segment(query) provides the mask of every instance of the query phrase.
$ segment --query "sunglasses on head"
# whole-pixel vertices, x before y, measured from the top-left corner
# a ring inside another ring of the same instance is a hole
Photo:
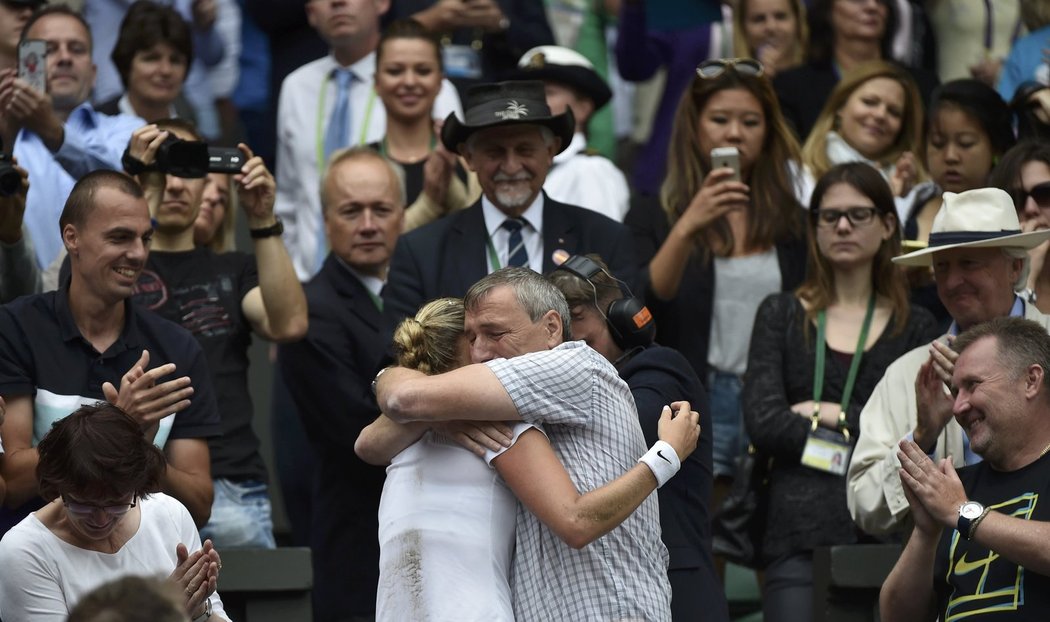
[[[759,61],[749,58],[731,58],[727,59],[713,59],[705,61],[699,64],[696,69],[697,75],[703,79],[712,79],[720,76],[730,69],[741,75],[746,75],[758,77],[763,75],[764,70],[763,66]]]
[[[1022,189],[1017,190],[1019,198],[1016,204],[1020,209],[1024,209],[1024,205],[1028,197],[1031,197],[1040,208],[1050,208],[1050,182],[1043,182],[1026,191]]]

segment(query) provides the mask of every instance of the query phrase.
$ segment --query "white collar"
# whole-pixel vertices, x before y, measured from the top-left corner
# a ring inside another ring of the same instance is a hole
[[[554,156],[553,161],[554,165],[562,164],[578,154],[586,150],[587,144],[585,135],[581,132],[576,132],[573,137],[569,145],[560,153]]]
[[[490,238],[494,236],[508,216],[491,202],[486,195],[482,195],[482,209],[487,232]],[[521,215],[535,231],[542,232],[544,194],[542,190],[527,209]]]
[[[382,290],[385,285],[385,281],[377,277],[363,274],[359,272],[352,267],[338,255],[333,255],[339,264],[342,266],[361,282],[374,296],[379,297]]]
[[[357,61],[348,66],[343,66],[337,61],[331,52],[326,58],[329,62],[327,67],[324,67],[326,76],[331,74],[333,69],[340,68],[350,69],[354,74],[357,81],[371,85],[374,81],[374,75],[376,67],[376,55],[374,50]]]
[[[870,165],[880,172],[888,180],[892,179],[895,169],[894,163],[884,166],[878,162],[868,159],[851,146],[841,135],[833,131],[829,131],[826,136],[826,151],[828,158],[832,165],[854,162],[864,162]]]
[[[139,116],[137,112],[134,110],[127,93],[125,92],[118,101],[118,109],[121,113],[134,116]],[[169,105],[168,110],[168,114],[169,118],[176,118],[177,114],[174,105]]]

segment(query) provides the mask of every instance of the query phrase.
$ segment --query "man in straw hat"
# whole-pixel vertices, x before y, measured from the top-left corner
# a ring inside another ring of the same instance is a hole
[[[451,113],[443,125],[441,136],[444,146],[462,156],[470,169],[476,172],[484,195],[473,206],[408,233],[400,239],[391,262],[388,282],[384,292],[385,313],[392,325],[415,312],[423,302],[443,296],[461,296],[480,278],[504,266],[522,266],[547,274],[571,255],[596,253],[607,259],[611,270],[620,280],[631,281],[635,264],[632,238],[625,227],[595,212],[553,200],[541,191],[555,156],[571,142],[575,129],[572,110],[551,114],[541,81],[513,81],[475,86],[467,92],[464,122]]]
[[[569,144],[553,160],[553,166],[544,185],[544,190],[553,198],[597,211],[619,222],[623,221],[629,206],[629,188],[624,174],[608,159],[588,149],[586,130],[591,117],[611,100],[612,91],[587,58],[574,50],[558,46],[548,45],[533,48],[524,54],[520,60],[515,78],[525,80],[542,80],[545,85],[546,101],[555,115],[570,109],[575,120],[575,131]]]
[[[893,259],[897,263],[909,266],[932,266],[938,294],[953,319],[947,336],[910,352],[891,364],[861,413],[861,431],[848,472],[847,500],[852,516],[860,527],[870,533],[881,534],[902,530],[910,508],[901,484],[897,451],[901,440],[913,441],[934,459],[950,457],[956,467],[980,461],[962,428],[952,417],[953,399],[946,386],[950,386],[957,354],[950,348],[956,334],[994,318],[1008,316],[1024,317],[1050,328],[1050,319],[1014,293],[1025,285],[1029,264],[1027,251],[1050,238],[1050,230],[1022,233],[1010,195],[999,188],[984,188],[958,193],[945,192],[943,204],[933,223],[928,247]]]

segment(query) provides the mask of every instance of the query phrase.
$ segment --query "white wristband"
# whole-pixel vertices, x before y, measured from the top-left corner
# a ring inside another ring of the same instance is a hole
[[[657,488],[661,487],[679,471],[681,464],[679,457],[671,445],[663,440],[658,440],[649,451],[638,460],[648,466],[657,480]]]

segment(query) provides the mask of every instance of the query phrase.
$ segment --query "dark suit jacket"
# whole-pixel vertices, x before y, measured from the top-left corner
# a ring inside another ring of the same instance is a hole
[[[406,317],[413,316],[422,304],[436,298],[446,296],[463,296],[471,285],[488,273],[486,246],[487,234],[480,200],[468,209],[452,214],[406,234],[400,238],[394,253],[384,294],[385,311],[389,329]],[[629,232],[623,225],[593,211],[555,201],[544,195],[543,230],[543,272],[548,273],[556,267],[552,259],[553,251],[563,249],[570,254],[597,253],[605,260],[613,274],[632,285],[636,267],[633,241]]]
[[[361,430],[380,414],[370,387],[387,346],[381,336],[382,316],[364,285],[330,253],[319,273],[304,287],[309,307],[309,331],[303,340],[280,347],[278,363],[318,459],[314,499],[311,547],[313,551],[315,620],[321,622],[333,621],[347,615],[374,614],[378,576],[378,507],[386,470],[364,463],[354,454],[353,445]]]

